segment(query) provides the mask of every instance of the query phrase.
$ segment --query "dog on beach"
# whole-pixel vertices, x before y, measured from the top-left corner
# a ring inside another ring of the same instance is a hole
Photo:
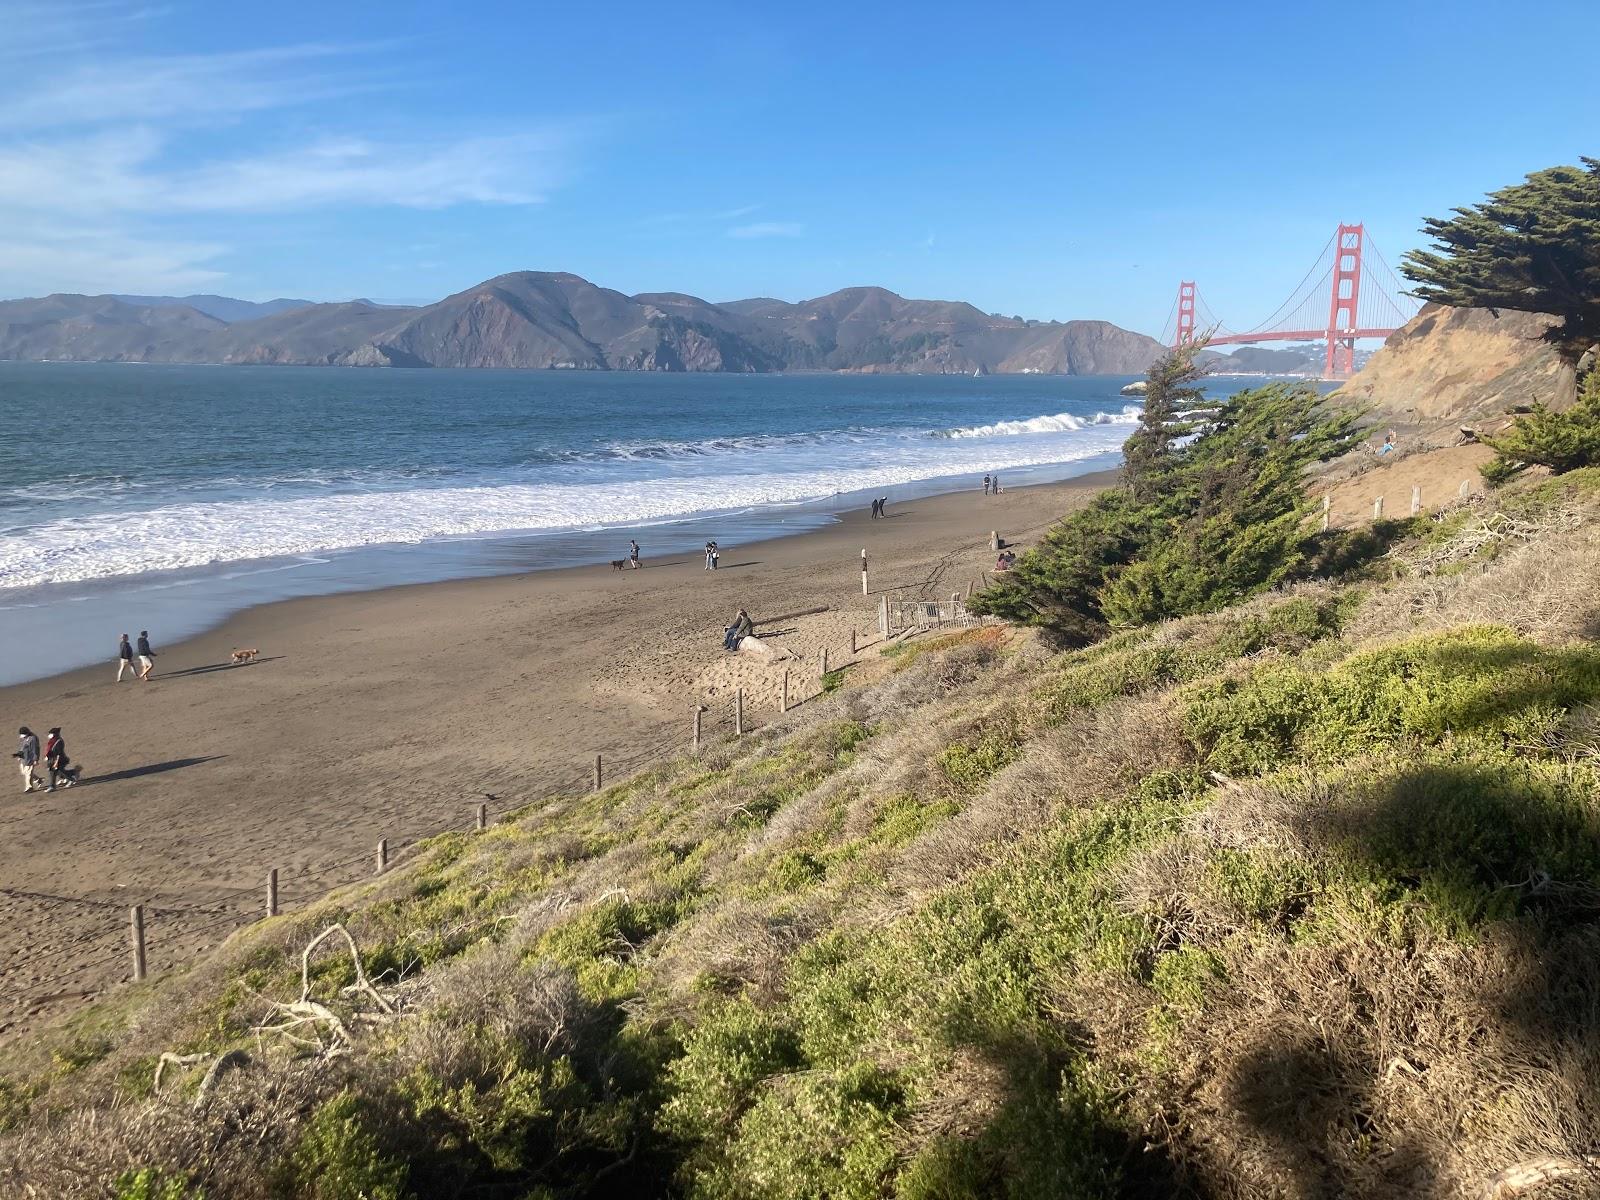
[[[628,568],[628,559],[619,559],[617,560],[611,560],[610,564],[613,570],[620,572]]]
[[[231,660],[234,665],[245,663],[259,656],[259,649],[255,648],[249,648],[245,649],[233,648],[231,655]]]

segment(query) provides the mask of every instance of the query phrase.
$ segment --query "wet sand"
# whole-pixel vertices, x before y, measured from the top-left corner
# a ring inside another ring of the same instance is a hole
[[[828,610],[757,630],[797,656],[790,666],[794,699],[816,692],[820,650],[837,666],[849,661],[850,630],[859,630],[864,653],[875,654],[877,594],[947,599],[993,565],[989,530],[1025,547],[1056,519],[1109,481],[1104,473],[985,497],[973,492],[912,500],[876,522],[860,511],[816,533],[723,548],[719,572],[706,572],[700,555],[653,559],[647,542],[640,571],[589,567],[285,601],[251,609],[196,639],[158,649],[153,681],[115,683],[109,630],[105,665],[0,690],[0,718],[8,729],[61,727],[85,780],[75,789],[23,795],[14,772],[0,803],[0,1031],[24,1030],[126,976],[128,906],[145,903],[152,971],[186,959],[262,908],[267,869],[277,867],[286,908],[370,871],[379,837],[398,850],[418,837],[471,823],[480,800],[497,812],[588,782],[598,752],[610,778],[688,744],[691,706],[704,704],[707,737],[731,730],[731,697],[742,686],[752,725],[775,713],[783,666],[721,651],[721,631],[741,605],[759,619],[826,605]],[[260,659],[238,668],[227,665],[231,647],[259,647]],[[861,595],[860,550],[868,549],[872,597]]]

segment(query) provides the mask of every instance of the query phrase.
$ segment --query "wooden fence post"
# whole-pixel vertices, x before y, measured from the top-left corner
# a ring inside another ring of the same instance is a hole
[[[858,635],[856,630],[853,626],[850,632],[850,652],[852,657],[856,655],[858,651],[857,639]]]
[[[1414,485],[1412,489],[1411,500],[1410,515],[1414,517],[1420,512],[1421,506],[1421,492],[1420,485]]]
[[[887,594],[880,597],[879,616],[880,635],[885,639],[889,636],[888,597]]]
[[[825,646],[821,651],[820,670],[821,676],[826,676],[829,672],[829,655],[828,650]]]
[[[1459,496],[1464,499],[1469,495],[1470,489],[1470,479],[1462,479],[1459,489]]]
[[[479,832],[488,829],[488,807],[486,802],[481,802],[477,804],[476,813],[476,828]]]
[[[973,581],[969,580],[965,589],[965,597],[963,598],[970,600],[974,585]]]
[[[147,975],[147,966],[143,905],[134,905],[130,912],[130,935],[133,964],[133,977],[135,981],[143,981]]]
[[[786,712],[788,708],[788,704],[790,677],[790,671],[786,667],[783,672],[780,696],[780,713]]]
[[[388,864],[388,846],[386,838],[380,838],[377,844],[376,853],[376,869],[375,873],[380,875],[384,873]]]
[[[279,914],[279,873],[277,868],[272,868],[268,871],[266,909],[268,918]]]
[[[997,531],[991,530],[990,547],[991,552],[997,552],[1000,548],[1000,539]]]
[[[693,706],[692,727],[692,751],[697,754],[700,750],[702,738],[702,719],[705,707],[697,704]]]
[[[593,790],[598,791],[602,789],[603,783],[603,770],[602,755],[597,753],[594,757],[593,774]]]
[[[737,688],[735,695],[735,704],[734,711],[736,735],[743,735],[744,731],[743,708],[743,688]]]
[[[1322,501],[1322,512],[1321,529],[1325,532],[1329,529],[1330,521],[1331,499],[1331,494],[1325,494]]]
[[[1383,498],[1381,495],[1375,498],[1373,509],[1373,520],[1377,521],[1382,519],[1383,511]]]

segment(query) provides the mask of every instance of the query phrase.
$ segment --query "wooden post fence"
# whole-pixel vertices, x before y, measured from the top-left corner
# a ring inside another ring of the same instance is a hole
[[[1410,515],[1414,517],[1420,512],[1421,506],[1421,492],[1420,485],[1414,485],[1412,489],[1410,511]]]
[[[593,790],[598,791],[602,789],[603,783],[603,770],[602,755],[597,753],[594,757],[593,770]]]
[[[693,707],[692,724],[692,751],[697,755],[700,749],[702,738],[702,718],[706,708],[696,703]]]
[[[858,653],[858,647],[857,640],[858,634],[856,629],[852,627],[850,634],[850,651],[852,658]]]
[[[136,982],[146,979],[147,967],[144,916],[143,905],[134,905],[130,912],[130,936],[133,966],[133,977]]]
[[[992,530],[990,540],[990,551],[997,552],[1000,548],[1000,539],[997,531]]]
[[[783,672],[780,696],[780,713],[786,713],[789,706],[789,697],[790,671],[786,667]]]
[[[743,689],[736,689],[734,713],[735,721],[735,735],[743,735],[744,731],[743,708]]]
[[[476,807],[476,830],[483,831],[488,828],[488,808],[487,803],[480,802]]]
[[[887,638],[889,634],[888,621],[888,599],[887,595],[880,596],[879,615],[879,627],[881,637]]]
[[[825,646],[821,651],[820,666],[820,675],[825,677],[829,672],[829,655],[828,650]]]
[[[1470,479],[1462,479],[1459,489],[1459,496],[1464,499],[1469,495],[1470,487]]]
[[[1377,521],[1382,519],[1384,498],[1381,495],[1375,498],[1373,509],[1373,520]]]
[[[1322,510],[1321,529],[1325,532],[1329,529],[1330,521],[1331,499],[1331,494],[1325,494],[1322,501]]]
[[[279,873],[277,868],[271,868],[268,873],[266,903],[266,912],[268,917],[279,915],[279,890],[278,885]]]
[[[864,547],[861,551],[861,574],[862,592],[864,596],[869,595],[868,566],[867,550]]]
[[[379,839],[376,850],[376,868],[375,873],[380,875],[384,873],[388,864],[388,848],[387,839]]]

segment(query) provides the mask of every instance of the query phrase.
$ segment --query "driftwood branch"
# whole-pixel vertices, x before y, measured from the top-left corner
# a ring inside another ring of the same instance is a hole
[[[1533,1158],[1506,1168],[1492,1176],[1478,1192],[1478,1200],[1507,1200],[1530,1188],[1564,1178],[1600,1171],[1600,1155],[1586,1155],[1573,1157],[1548,1155]]]

